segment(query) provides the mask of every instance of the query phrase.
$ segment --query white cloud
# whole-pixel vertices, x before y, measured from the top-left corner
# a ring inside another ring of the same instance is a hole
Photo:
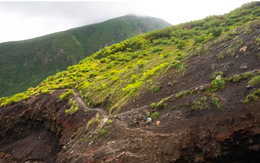
[[[192,20],[202,19],[203,18],[210,15],[218,15],[226,13],[238,7],[247,2],[246,0],[216,1],[177,1],[171,0],[167,1],[163,0],[151,1],[139,1],[136,0],[132,1],[103,1],[95,2],[97,1],[77,2],[0,2],[0,42],[19,40],[31,38],[80,26],[91,24],[103,21],[128,14],[136,14],[161,18],[172,24],[176,24],[186,22]]]

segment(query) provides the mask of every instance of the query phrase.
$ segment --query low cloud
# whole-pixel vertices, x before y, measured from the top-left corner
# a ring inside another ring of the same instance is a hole
[[[170,23],[175,24],[203,18],[210,15],[217,14],[223,14],[240,6],[247,1],[243,0],[229,1],[169,1],[161,0],[159,1],[102,1],[96,2],[98,1],[62,2],[0,2],[0,28],[1,26],[0,35],[0,42],[26,39],[64,30],[80,26],[101,22],[113,18],[129,14],[133,14],[145,16],[151,16],[161,18]]]

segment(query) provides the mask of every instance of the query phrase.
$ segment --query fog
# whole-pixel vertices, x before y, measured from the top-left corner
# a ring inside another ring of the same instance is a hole
[[[247,2],[246,0],[216,1],[172,1],[159,0],[155,1],[89,1],[67,2],[69,1],[61,2],[53,2],[49,1],[43,2],[32,1],[26,2],[0,2],[0,43],[2,42],[22,40],[36,37],[81,26],[101,22],[113,18],[123,16],[129,14],[133,14],[143,16],[150,16],[164,19],[166,21],[174,25],[175,24],[183,23],[188,21],[200,19],[210,15],[218,15],[226,13],[238,7]]]

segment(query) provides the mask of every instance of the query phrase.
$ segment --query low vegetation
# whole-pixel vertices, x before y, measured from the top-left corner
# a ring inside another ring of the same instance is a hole
[[[156,119],[159,115],[159,113],[158,112],[154,112],[151,116],[152,119]]]
[[[71,115],[75,114],[78,110],[78,103],[77,105],[76,101],[73,101],[72,99],[70,100],[68,105],[70,106],[70,109],[66,109],[65,112],[66,114]]]
[[[70,96],[73,95],[73,90],[69,89],[69,90],[66,91],[68,92],[63,93],[59,98],[60,101],[69,99]]]

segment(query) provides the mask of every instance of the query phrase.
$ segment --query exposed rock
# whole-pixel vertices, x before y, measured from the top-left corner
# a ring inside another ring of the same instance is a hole
[[[245,52],[247,50],[247,46],[244,46],[238,50],[241,52]]]
[[[150,124],[152,122],[152,118],[150,117],[148,117],[146,121],[147,124]]]
[[[221,79],[222,77],[223,76],[220,75],[216,76],[216,79]]]
[[[247,63],[245,63],[241,65],[240,68],[243,69],[248,69],[248,67]]]

